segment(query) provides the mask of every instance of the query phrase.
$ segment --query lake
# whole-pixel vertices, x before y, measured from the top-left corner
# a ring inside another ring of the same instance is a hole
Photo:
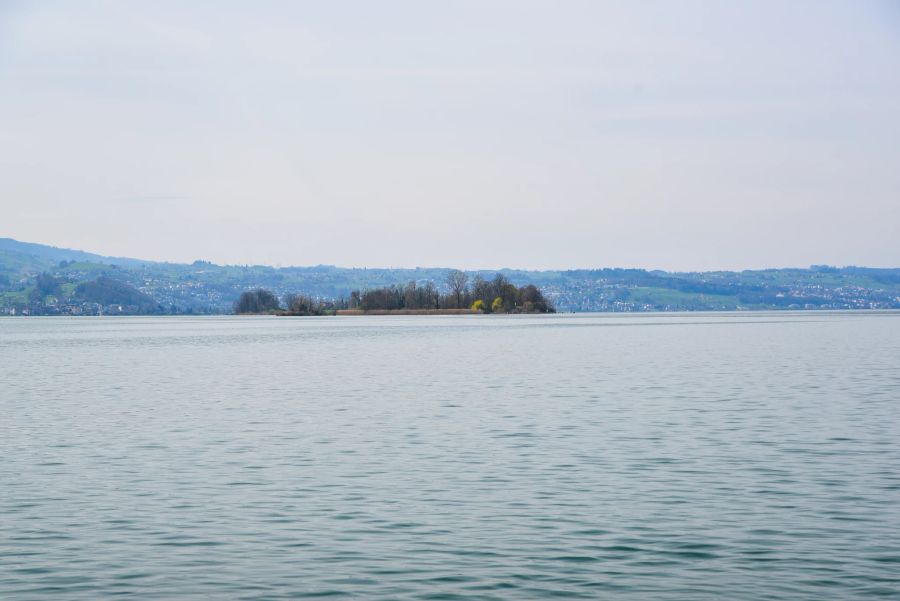
[[[317,597],[380,599],[815,599],[900,598],[900,313],[798,313],[290,318],[2,318],[0,331],[0,599],[271,599]]]

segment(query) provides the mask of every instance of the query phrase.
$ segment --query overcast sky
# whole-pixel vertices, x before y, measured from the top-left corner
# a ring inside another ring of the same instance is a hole
[[[297,265],[563,268],[613,266],[688,270],[810,265],[814,263],[900,266],[900,1],[586,2],[582,1],[364,2],[14,2],[0,0],[0,236],[116,255],[162,260]]]

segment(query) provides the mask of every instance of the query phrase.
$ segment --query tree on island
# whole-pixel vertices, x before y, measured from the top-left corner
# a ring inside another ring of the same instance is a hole
[[[446,282],[455,301],[456,307],[463,307],[463,296],[466,291],[469,279],[467,274],[459,270],[452,270],[447,274]]]
[[[440,295],[431,281],[420,287],[413,281],[404,286],[392,286],[353,292],[351,305],[364,311],[390,311],[470,308],[474,311],[489,313],[541,313],[556,312],[553,306],[535,285],[528,285],[518,288],[500,273],[489,281],[477,276],[473,279],[471,289],[468,285],[468,275],[458,271],[448,274],[446,282],[450,291],[447,295]]]
[[[286,309],[283,314],[291,316],[309,316],[332,315],[338,310],[347,308],[347,303],[344,299],[332,300],[321,300],[308,295],[298,294],[289,294],[285,296],[285,303]]]
[[[280,309],[280,305],[277,297],[270,291],[261,288],[255,290],[243,292],[234,307],[235,314],[271,313]]]
[[[365,311],[400,311],[471,310],[475,312],[492,313],[553,313],[555,309],[538,288],[531,284],[518,288],[500,273],[488,281],[476,275],[469,288],[467,274],[458,271],[449,273],[446,281],[449,292],[442,295],[433,282],[428,281],[421,285],[414,281],[401,285],[396,285],[351,292],[350,299],[324,299],[302,294],[285,294],[283,305],[272,291],[260,288],[243,292],[234,306],[234,314],[257,314],[276,313],[280,315],[299,316],[332,315],[340,310],[350,308]]]

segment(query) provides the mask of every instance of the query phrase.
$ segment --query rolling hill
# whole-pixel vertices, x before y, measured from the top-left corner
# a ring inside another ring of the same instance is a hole
[[[200,260],[190,264],[163,263],[102,255],[4,238],[0,240],[0,313],[60,314],[98,312],[111,290],[141,302],[124,303],[138,313],[228,313],[241,292],[253,288],[267,288],[279,295],[301,293],[321,298],[346,298],[352,291],[416,281],[421,284],[431,282],[444,291],[448,268],[391,269],[323,266],[277,268],[257,265],[218,265]],[[612,269],[541,271],[500,269],[515,285],[536,284],[563,311],[655,311],[789,309],[900,309],[900,268],[882,268],[814,266],[809,268],[677,273],[636,269]],[[492,271],[471,271],[470,277],[493,277]],[[96,291],[95,296],[78,295],[78,289]],[[91,282],[102,282],[102,287],[84,285]]]

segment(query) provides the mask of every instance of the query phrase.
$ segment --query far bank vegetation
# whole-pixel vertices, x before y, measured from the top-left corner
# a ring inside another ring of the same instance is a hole
[[[300,294],[287,294],[281,302],[274,293],[264,289],[245,291],[233,307],[236,314],[272,314],[298,316],[333,315],[339,312],[350,314],[433,314],[438,313],[455,314],[478,313],[553,313],[556,309],[536,286],[529,284],[518,288],[500,273],[488,281],[477,275],[473,278],[458,269],[447,273],[445,293],[440,292],[432,281],[420,286],[414,281],[404,285],[397,285],[352,292],[349,299],[319,299]]]
[[[271,291],[264,289],[256,289],[243,292],[234,306],[234,314],[266,314],[300,316],[334,315],[339,310],[348,308],[347,302],[342,299],[337,301],[317,299],[309,295],[297,294],[288,294],[283,297],[283,302]]]

